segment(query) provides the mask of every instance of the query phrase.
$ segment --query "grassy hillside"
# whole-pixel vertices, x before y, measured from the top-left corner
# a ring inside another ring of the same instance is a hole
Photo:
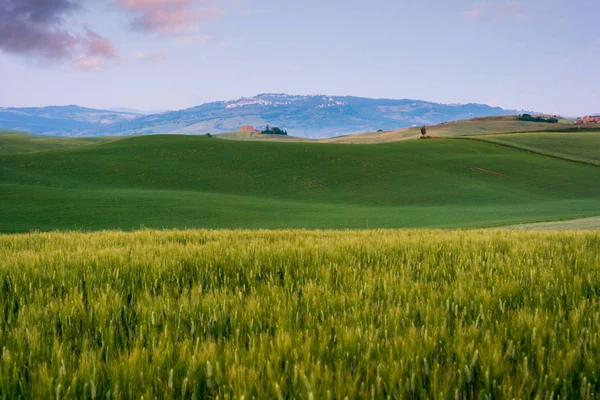
[[[558,124],[539,123],[522,121],[517,121],[514,116],[505,116],[501,117],[490,117],[452,122],[428,127],[428,134],[433,137],[442,138],[476,135],[486,135],[498,133],[529,132],[553,130],[564,131],[573,130],[574,126],[570,120],[563,120]],[[257,135],[246,132],[231,132],[214,135],[216,138],[246,141],[282,141],[313,142],[333,144],[374,144],[395,142],[410,139],[415,139],[421,136],[420,127],[376,132],[370,132],[347,135],[324,139],[308,139],[294,136],[282,137],[272,137],[264,135]]]
[[[115,139],[110,139],[101,137],[91,138],[60,138],[39,136],[11,131],[0,130],[0,154],[26,153],[71,148],[92,144],[105,142]]]
[[[224,231],[146,232],[67,233],[0,235],[0,342],[3,346],[0,367],[0,399],[148,399],[283,398],[326,399],[445,399],[526,398],[597,399],[600,386],[600,268],[600,237],[598,233],[544,233],[417,231],[282,231],[272,232]]]
[[[404,140],[417,138],[421,134],[416,135],[417,130],[410,128],[406,129],[377,132],[371,132],[342,136],[319,140],[324,143],[335,144],[374,144],[395,142]]]
[[[0,232],[64,229],[135,229],[144,226],[156,228],[267,228],[480,227],[594,216],[600,215],[600,168],[554,159],[491,144],[464,140],[409,141],[373,146],[324,145],[311,143],[273,143],[228,141],[202,137],[166,135],[130,138],[104,144],[54,152],[0,156]]]
[[[496,117],[478,118],[467,120],[453,122],[427,127],[428,135],[434,137],[443,138],[460,136],[479,135],[484,135],[496,133],[504,133],[538,131],[574,129],[572,123],[564,123],[554,124],[517,121],[514,116],[505,116],[503,117]],[[417,127],[395,131],[351,135],[324,140],[327,143],[352,144],[364,144],[383,143],[399,141],[407,139],[412,139],[420,137],[420,132],[421,126]]]
[[[489,135],[476,137],[476,139],[500,144],[538,153],[570,160],[595,164],[600,166],[600,130],[596,131],[578,132],[568,132],[564,133],[556,132],[535,132],[520,134],[498,135]]]

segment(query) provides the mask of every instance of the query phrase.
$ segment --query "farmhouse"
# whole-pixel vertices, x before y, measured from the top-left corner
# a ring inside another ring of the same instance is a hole
[[[242,126],[240,129],[241,132],[250,132],[248,133],[258,134],[262,132],[262,130],[260,129],[258,129],[252,126]]]
[[[581,125],[596,124],[600,124],[600,116],[585,116],[585,117],[577,119],[574,124]]]
[[[255,134],[256,134],[263,132],[259,129],[254,128],[256,127],[250,126],[242,126],[240,129],[241,132],[247,132]]]

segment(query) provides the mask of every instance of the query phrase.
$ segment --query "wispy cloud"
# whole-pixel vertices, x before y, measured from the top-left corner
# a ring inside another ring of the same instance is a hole
[[[201,23],[217,18],[221,15],[223,11],[214,0],[115,0],[120,7],[133,15],[131,26],[132,30],[150,33],[175,34],[188,33],[197,31]]]
[[[83,42],[89,55],[96,55],[101,56],[105,58],[117,58],[117,52],[112,43],[107,39],[99,35],[92,30],[90,26],[86,24],[84,28],[86,36]]]
[[[517,1],[511,1],[500,3],[488,1],[485,1],[474,4],[472,8],[464,12],[463,14],[466,18],[481,22],[487,22],[501,20],[527,20],[527,14],[526,9],[522,4]]]
[[[165,53],[162,52],[146,53],[139,51],[137,51],[132,54],[133,59],[149,62],[161,62],[165,60]]]
[[[98,64],[103,59],[116,58],[116,51],[110,41],[96,33],[89,25],[84,25],[82,31],[78,33],[74,33],[65,28],[65,18],[81,10],[82,6],[81,0],[0,0],[0,51],[13,54],[37,58],[43,60],[57,62],[73,60],[75,66],[88,70],[98,70],[91,64]],[[84,57],[88,58],[86,62],[82,61]]]
[[[181,36],[176,39],[176,43],[181,44],[201,45],[207,43],[212,39],[212,35],[197,34],[193,34],[191,35]]]
[[[102,62],[99,58],[95,57],[90,57],[82,56],[77,58],[73,61],[73,65],[76,69],[80,70],[85,71],[97,72],[102,70]]]

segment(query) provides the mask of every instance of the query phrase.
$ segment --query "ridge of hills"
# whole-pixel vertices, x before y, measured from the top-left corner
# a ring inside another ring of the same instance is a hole
[[[76,106],[65,106],[14,108],[0,108],[0,129],[18,130],[36,134],[60,136],[118,136],[174,133],[179,134],[191,134],[220,133],[236,131],[243,125],[264,126],[268,124],[286,129],[293,136],[309,138],[329,138],[342,135],[381,130],[388,131],[419,125],[435,125],[443,122],[481,117],[515,114],[517,110],[510,110],[479,104],[445,104],[416,100],[375,99],[347,96],[261,94],[256,96],[229,101],[211,102],[187,109],[147,115],[132,112],[100,110]]]

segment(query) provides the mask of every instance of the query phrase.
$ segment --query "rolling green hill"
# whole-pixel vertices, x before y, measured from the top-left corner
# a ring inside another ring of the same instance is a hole
[[[493,144],[463,140],[409,141],[371,146],[325,145],[312,143],[244,142],[220,140],[191,136],[160,135],[130,138],[98,145],[30,154],[0,155],[0,232],[65,229],[136,229],[142,226],[157,228],[321,228],[481,227],[596,216],[600,214],[600,168],[546,157]]]
[[[572,132],[532,132],[519,134],[489,135],[474,137],[472,138],[478,140],[491,142],[550,156],[575,161],[594,164],[600,166],[600,130],[596,131]]]
[[[43,136],[30,135],[30,134],[4,130],[0,130],[0,154],[27,153],[63,149],[110,141],[115,139],[100,137],[72,138],[59,138]]]

